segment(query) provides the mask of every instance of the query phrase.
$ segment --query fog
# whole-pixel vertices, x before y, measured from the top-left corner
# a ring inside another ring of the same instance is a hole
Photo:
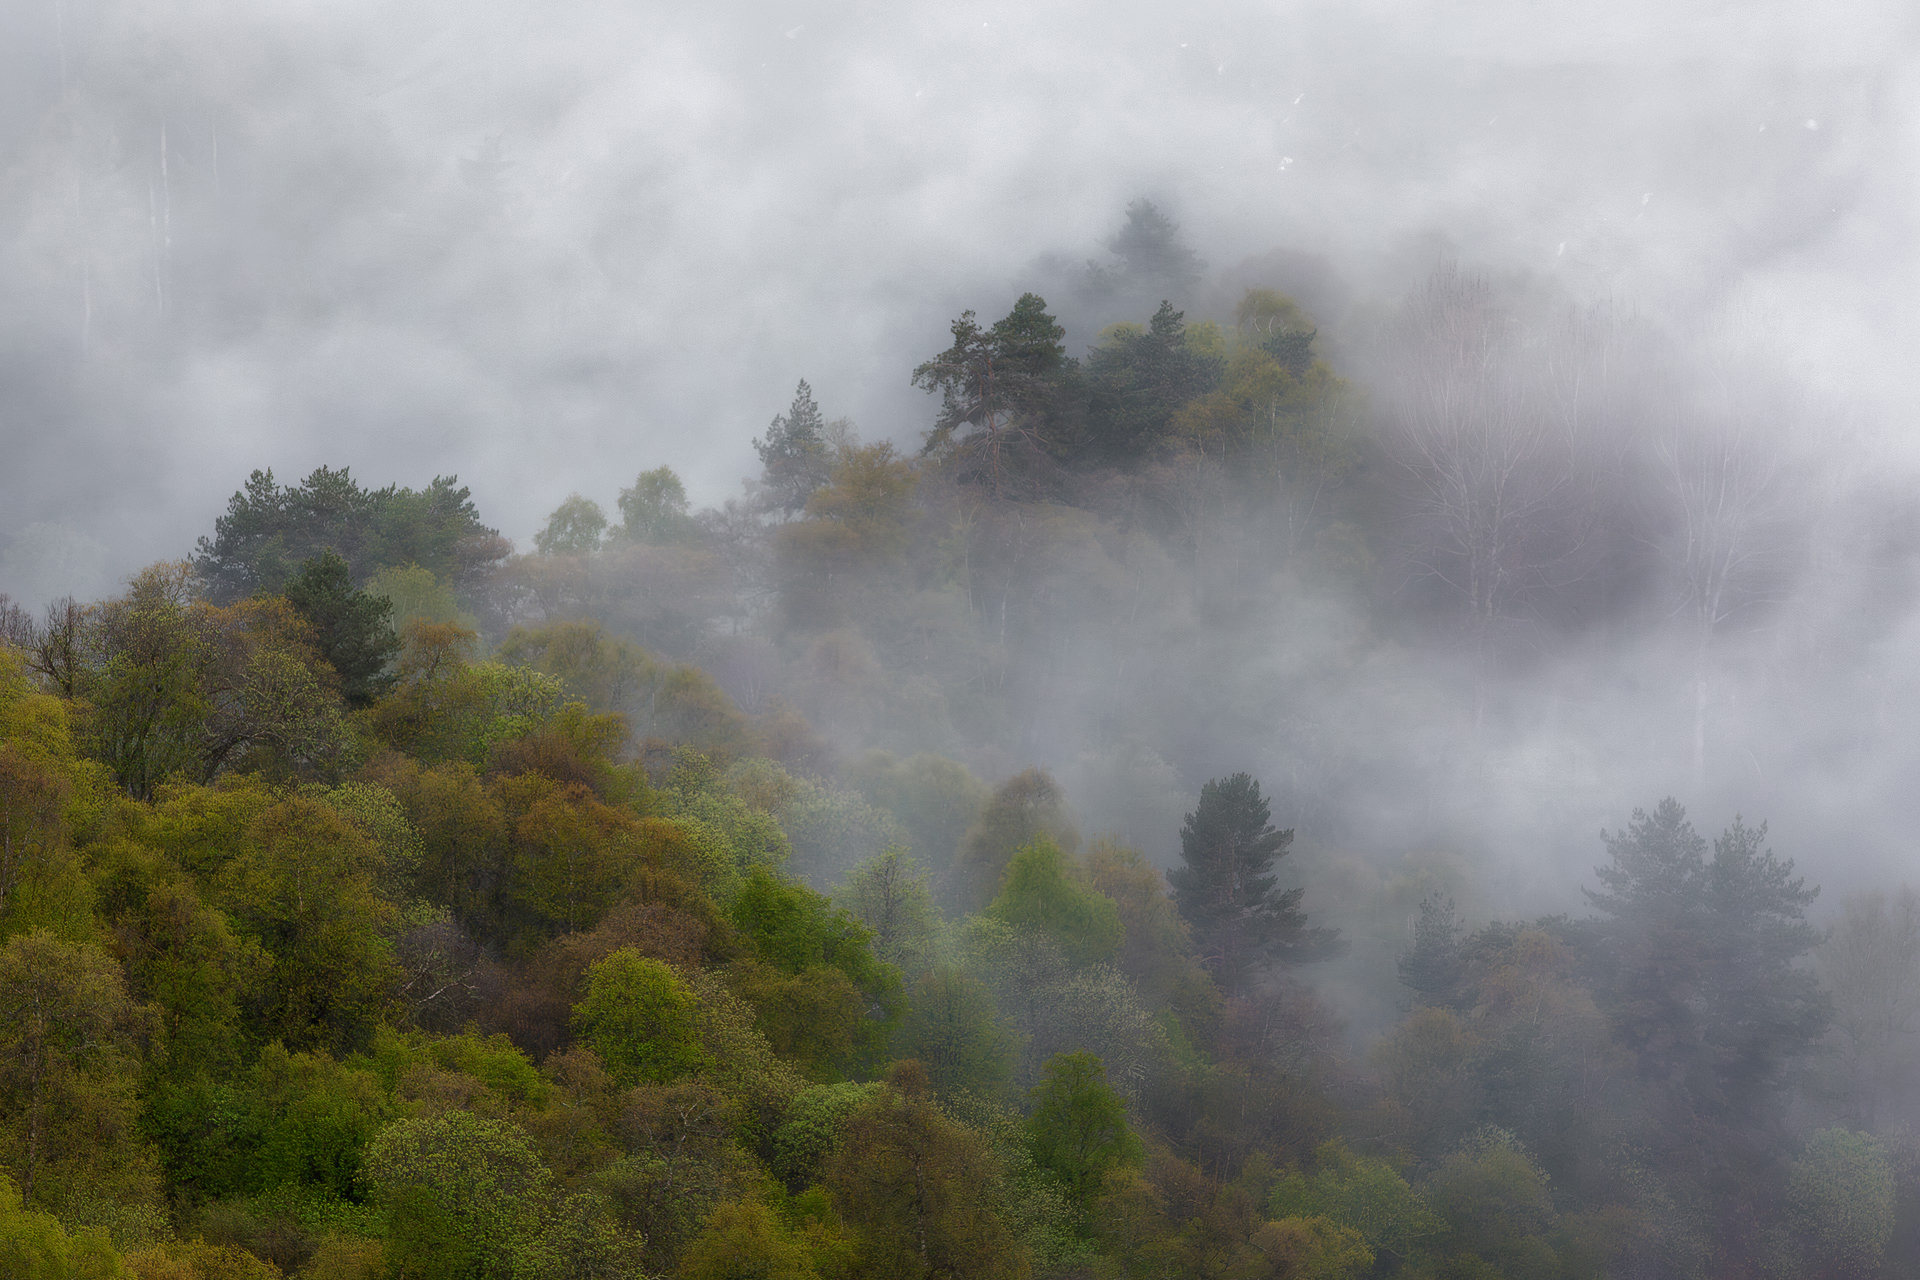
[[[966,744],[983,773],[1036,761],[1058,771],[1088,830],[1117,828],[1166,863],[1182,808],[1204,778],[1243,767],[1269,779],[1301,834],[1303,865],[1347,847],[1380,861],[1431,851],[1498,866],[1477,912],[1565,909],[1600,852],[1595,832],[1673,792],[1713,831],[1741,810],[1832,894],[1906,873],[1914,823],[1916,641],[1905,502],[1920,458],[1913,430],[1920,73],[1906,5],[1249,4],[1056,6],[664,5],[30,0],[0,11],[0,590],[26,600],[103,594],[142,563],[186,554],[252,468],[292,481],[325,463],[378,486],[458,473],[487,519],[524,547],[558,501],[577,490],[606,506],[638,470],[671,465],[701,506],[732,498],[759,465],[749,445],[805,376],[828,414],[915,450],[935,408],[908,380],[963,308],[994,318],[1028,287],[1049,295],[1077,353],[1116,319],[1071,287],[1143,195],[1170,213],[1207,266],[1187,317],[1226,319],[1245,284],[1288,289],[1315,315],[1322,351],[1386,420],[1395,396],[1389,318],[1439,263],[1483,273],[1548,311],[1603,307],[1660,377],[1619,389],[1606,431],[1759,422],[1805,538],[1756,609],[1714,643],[1711,757],[1690,758],[1694,658],[1664,596],[1523,645],[1486,686],[1445,629],[1369,632],[1353,605],[1325,599],[1271,609],[1185,649],[1169,619],[1145,669],[1165,673],[1205,655],[1207,679],[1163,683],[1097,657],[1062,679],[1021,734]],[[1085,751],[1084,729],[1116,698],[1134,699],[1155,791]],[[1317,682],[1316,664],[1357,644],[1362,678]]]

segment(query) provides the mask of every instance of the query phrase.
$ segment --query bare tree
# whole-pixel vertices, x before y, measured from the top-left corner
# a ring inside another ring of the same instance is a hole
[[[1691,396],[1674,396],[1654,446],[1671,502],[1670,529],[1664,548],[1671,584],[1671,617],[1687,628],[1692,656],[1692,757],[1696,781],[1704,780],[1714,647],[1719,637],[1779,599],[1811,528],[1805,518],[1834,497],[1825,480],[1827,458],[1796,457],[1792,445],[1811,415],[1793,386],[1778,376],[1771,353],[1779,347],[1765,318],[1737,309],[1708,327],[1690,371]]]
[[[1592,480],[1580,447],[1587,420],[1580,401],[1581,383],[1562,377],[1556,385],[1544,337],[1527,332],[1484,279],[1445,265],[1409,298],[1400,318],[1394,377],[1397,398],[1391,451],[1417,485],[1412,555],[1417,571],[1444,584],[1463,604],[1474,646],[1483,656],[1501,625],[1523,619],[1534,595],[1575,578],[1591,510]]]
[[[1657,450],[1668,480],[1677,526],[1667,547],[1674,583],[1673,617],[1683,620],[1691,632],[1693,687],[1692,759],[1697,782],[1704,777],[1712,642],[1737,615],[1754,603],[1779,548],[1772,536],[1782,464],[1778,442],[1742,415],[1713,421],[1672,421],[1662,434]]]
[[[29,668],[46,680],[61,696],[73,698],[98,610],[68,597],[47,604],[41,621],[36,622],[29,611],[0,594],[0,641],[22,652]]]
[[[36,630],[30,611],[14,601],[5,593],[0,593],[0,643],[24,651],[31,648]]]

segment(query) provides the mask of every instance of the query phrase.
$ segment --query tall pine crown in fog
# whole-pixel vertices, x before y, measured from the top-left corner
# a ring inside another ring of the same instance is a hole
[[[770,508],[790,516],[804,509],[813,493],[825,483],[833,465],[824,432],[825,422],[808,383],[801,379],[788,412],[772,419],[765,441],[756,438],[752,443],[763,465],[762,483]]]
[[[1127,205],[1125,224],[1106,246],[1117,261],[1113,269],[1094,268],[1096,281],[1110,277],[1123,288],[1160,292],[1169,297],[1182,297],[1199,280],[1203,265],[1197,253],[1180,238],[1180,226],[1150,200],[1142,197]]]
[[[1187,816],[1181,832],[1182,866],[1167,872],[1179,909],[1190,925],[1201,956],[1223,986],[1233,991],[1247,984],[1259,968],[1276,961],[1319,959],[1331,953],[1339,944],[1335,931],[1309,927],[1299,906],[1305,888],[1279,889],[1274,864],[1286,854],[1294,836],[1292,830],[1278,830],[1271,824],[1269,804],[1252,775],[1242,772],[1204,784],[1196,809]]]
[[[393,607],[390,600],[354,588],[348,563],[330,548],[304,563],[287,585],[284,593],[292,606],[314,629],[319,651],[340,677],[343,696],[351,707],[367,706],[393,683],[386,669],[402,647],[391,622]]]
[[[1786,1074],[1806,1058],[1826,1028],[1830,1008],[1812,973],[1798,963],[1822,937],[1804,916],[1820,890],[1793,876],[1793,864],[1764,847],[1766,826],[1748,827],[1739,817],[1709,847],[1671,796],[1649,813],[1636,809],[1626,830],[1603,834],[1611,861],[1594,873],[1602,888],[1585,892],[1599,915],[1585,928],[1597,1002],[1648,1083],[1647,1104],[1664,1120],[1674,1159],[1686,1161],[1708,1177],[1715,1162],[1770,1136],[1784,1121]]]
[[[498,563],[511,549],[495,529],[482,525],[468,489],[453,476],[438,476],[421,491],[390,485],[378,490],[362,489],[347,469],[322,466],[297,485],[278,486],[271,470],[252,472],[244,488],[231,496],[226,513],[216,519],[214,536],[199,538],[193,568],[214,602],[225,605],[260,591],[277,592],[305,561],[330,549],[345,559],[356,586],[383,567],[419,564],[443,581],[464,583]]]

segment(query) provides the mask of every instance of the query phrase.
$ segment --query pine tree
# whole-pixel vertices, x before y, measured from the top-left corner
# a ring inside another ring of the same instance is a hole
[[[1308,927],[1299,905],[1304,889],[1280,890],[1272,865],[1288,851],[1294,832],[1275,829],[1258,783],[1245,772],[1205,783],[1196,810],[1188,815],[1181,833],[1183,866],[1167,873],[1179,909],[1191,926],[1202,959],[1228,991],[1243,986],[1257,968],[1279,960],[1304,961],[1325,958],[1340,950],[1337,930]]]
[[[1416,993],[1417,1002],[1426,1005],[1452,1005],[1457,995],[1462,972],[1460,937],[1461,931],[1452,898],[1442,900],[1436,895],[1422,900],[1414,927],[1413,945],[1397,960],[1397,971],[1401,983]]]
[[[350,706],[367,706],[392,684],[387,668],[400,649],[400,641],[391,624],[392,602],[353,587],[348,562],[330,549],[306,561],[286,586],[285,595],[296,611],[315,629],[320,652],[341,678],[341,693]]]
[[[771,507],[792,516],[805,508],[809,498],[827,479],[832,465],[824,432],[825,422],[808,383],[802,378],[787,414],[774,417],[764,442],[756,438],[752,443],[763,464],[762,483]]]
[[[970,309],[952,323],[953,345],[915,369],[912,384],[943,397],[940,413],[926,439],[923,453],[963,457],[970,476],[984,479],[997,497],[1016,456],[1034,458],[1044,451],[1063,390],[1077,378],[1077,363],[1065,357],[1064,330],[1047,311],[1045,300],[1032,292],[1022,295],[1008,314],[989,328],[981,326]],[[1016,445],[1026,446],[1016,455]]]
[[[1763,1164],[1759,1154],[1784,1123],[1785,1081],[1790,1066],[1811,1051],[1826,1027],[1829,1006],[1812,973],[1796,964],[1821,938],[1804,913],[1818,892],[1793,875],[1793,864],[1764,848],[1766,826],[1748,827],[1739,818],[1708,848],[1676,801],[1668,797],[1650,814],[1636,809],[1626,831],[1603,834],[1611,862],[1595,871],[1601,888],[1585,892],[1598,915],[1586,928],[1588,970],[1596,1001],[1609,1020],[1613,1037],[1638,1066],[1650,1142],[1668,1147],[1661,1157],[1722,1196],[1738,1199],[1752,1191],[1747,1182]]]

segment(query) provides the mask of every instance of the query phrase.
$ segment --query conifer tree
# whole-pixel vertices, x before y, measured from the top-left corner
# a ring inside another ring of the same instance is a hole
[[[788,413],[774,417],[764,442],[756,438],[752,443],[763,464],[762,481],[770,506],[790,516],[803,510],[812,494],[826,482],[832,464],[824,432],[825,422],[807,381],[801,379]]]
[[[1427,1005],[1449,1005],[1455,1000],[1461,977],[1460,927],[1452,898],[1443,900],[1436,895],[1422,899],[1415,924],[1412,947],[1396,961],[1399,981],[1415,993],[1417,1003]]]
[[[1189,922],[1202,959],[1227,991],[1242,987],[1257,969],[1276,960],[1320,960],[1339,949],[1338,931],[1309,927],[1299,905],[1304,889],[1280,890],[1272,865],[1288,851],[1294,832],[1272,827],[1269,806],[1254,778],[1244,772],[1205,783],[1196,811],[1187,815],[1181,834],[1183,866],[1167,873],[1180,911]]]
[[[350,706],[367,706],[393,683],[386,669],[400,650],[400,641],[391,623],[392,605],[388,599],[353,588],[349,563],[330,548],[305,562],[286,586],[285,595],[296,611],[314,628],[321,654],[340,676],[342,695]]]

